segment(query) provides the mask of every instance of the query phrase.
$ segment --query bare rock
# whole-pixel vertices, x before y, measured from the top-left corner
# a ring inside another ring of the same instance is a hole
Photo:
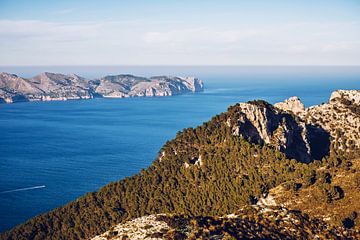
[[[275,107],[282,110],[287,111],[293,112],[295,114],[300,114],[304,112],[305,110],[304,104],[301,101],[298,97],[294,96],[293,96],[283,102],[274,104],[274,108]]]
[[[293,158],[303,162],[309,162],[313,160],[312,151],[312,147],[308,139],[309,134],[309,130],[305,124],[292,115],[279,110],[268,103],[264,101],[253,101],[246,103],[240,103],[229,109],[230,115],[237,116],[237,119],[227,119],[227,125],[232,129],[233,135],[243,137],[255,143],[270,145],[285,153],[289,158]]]

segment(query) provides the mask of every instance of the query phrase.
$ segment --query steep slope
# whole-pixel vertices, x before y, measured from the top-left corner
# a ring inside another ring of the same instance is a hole
[[[256,143],[270,145],[275,147],[280,151],[285,153],[290,158],[294,158],[302,162],[311,162],[313,159],[312,153],[313,147],[308,139],[309,135],[312,133],[306,125],[298,119],[291,115],[280,111],[264,101],[255,101],[247,103],[240,103],[229,109],[233,118],[229,117],[227,120],[227,126],[231,128],[233,135],[242,137]]]
[[[6,103],[10,103],[18,101],[27,101],[27,96],[35,97],[40,95],[44,92],[39,89],[36,86],[26,79],[17,76],[17,75],[5,73],[0,73],[0,102]]]
[[[337,161],[327,164],[328,168],[320,167],[310,174],[308,178],[303,181],[299,181],[287,182],[276,187],[270,190],[267,199],[271,198],[274,204],[275,204],[302,211],[312,217],[321,219],[329,224],[343,226],[349,228],[356,226],[360,229],[360,203],[360,159],[354,159],[343,162]]]
[[[274,107],[262,100],[231,106],[227,112],[220,114],[197,128],[188,128],[177,134],[176,138],[166,143],[160,151],[158,157],[149,168],[136,175],[108,185],[96,192],[90,193],[62,207],[36,217],[1,235],[1,239],[87,239],[103,233],[113,226],[144,215],[164,213],[182,214],[188,216],[221,216],[236,212],[243,206],[256,203],[273,189],[281,184],[294,182],[294,186],[298,188],[298,183],[311,180],[319,169],[326,168],[336,169],[346,163],[347,156],[359,154],[356,148],[347,152],[330,151],[330,156],[325,156],[322,161],[312,161],[313,143],[307,139],[322,138],[323,131],[314,131],[309,127],[318,128],[318,126],[304,125],[299,118]],[[294,153],[294,157],[305,155],[310,158],[308,163],[303,163],[303,157],[297,160],[286,157]],[[293,145],[293,141],[305,144],[300,149],[298,144]]]
[[[360,147],[360,90],[339,90],[332,93],[329,102],[323,104],[310,107],[305,109],[299,98],[295,97],[286,100],[282,103],[278,103],[274,105],[277,108],[289,112],[291,112],[297,116],[308,125],[319,126],[331,135],[331,141],[334,145],[334,149],[341,151],[350,151]]]
[[[45,72],[41,74],[29,79],[29,81],[44,93],[39,100],[47,101],[50,100],[59,100],[82,99],[87,99],[92,98],[90,90],[89,81],[84,78],[78,76],[74,74],[70,75],[59,74],[53,73]]]

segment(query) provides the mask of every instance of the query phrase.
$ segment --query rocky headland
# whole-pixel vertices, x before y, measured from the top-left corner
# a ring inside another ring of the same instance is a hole
[[[9,103],[29,101],[51,101],[62,100],[89,99],[97,97],[115,98],[136,97],[172,96],[187,93],[203,91],[203,85],[202,81],[194,77],[184,77],[156,76],[148,78],[129,75],[122,75],[106,76],[99,79],[87,79],[74,74],[67,75],[56,73],[45,72],[31,78],[23,78],[16,75],[2,72],[0,75],[0,103]]]

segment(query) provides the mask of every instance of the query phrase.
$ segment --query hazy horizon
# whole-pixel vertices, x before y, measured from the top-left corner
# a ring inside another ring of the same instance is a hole
[[[31,1],[18,0],[14,1],[4,0],[0,2],[0,65],[360,65],[360,3],[356,1],[327,0],[313,1],[307,0],[299,2],[275,0],[271,1],[256,0],[252,1],[165,1],[108,1],[104,2],[94,1],[50,1],[41,0]]]
[[[12,74],[16,74],[22,77],[32,77],[43,72],[51,72],[65,74],[76,74],[88,78],[93,78],[102,77],[106,75],[129,74],[149,77],[159,75],[193,76],[202,78],[205,82],[211,79],[221,79],[223,75],[232,76],[234,80],[243,75],[251,76],[255,73],[260,73],[271,80],[273,76],[282,75],[291,75],[294,80],[298,74],[306,74],[315,76],[320,75],[329,77],[322,80],[325,81],[331,78],[333,74],[342,74],[346,78],[353,78],[353,73],[360,73],[360,66],[274,66],[265,66],[255,65],[249,66],[241,65],[243,66],[227,65],[229,66],[213,65],[191,65],[193,66],[187,65],[141,65],[96,65],[60,66],[47,66],[0,66],[0,72],[7,72]]]

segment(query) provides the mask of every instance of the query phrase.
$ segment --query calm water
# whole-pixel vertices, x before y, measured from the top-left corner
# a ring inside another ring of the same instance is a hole
[[[123,73],[127,72],[147,76],[161,74],[193,74],[202,78],[206,85],[205,93],[159,98],[106,99],[96,99],[84,101],[20,103],[8,105],[0,105],[0,231],[3,231],[36,215],[47,211],[71,201],[87,192],[96,190],[107,183],[129,176],[150,165],[165,141],[174,137],[176,132],[186,127],[198,125],[208,120],[215,114],[225,111],[230,104],[261,98],[273,103],[295,95],[299,96],[307,106],[327,101],[331,92],[336,89],[360,89],[360,67],[285,68],[193,67],[70,67],[36,67],[22,68],[0,67],[0,71],[6,71],[25,76],[31,76],[42,71],[73,72],[89,77],[97,77],[107,73]]]

